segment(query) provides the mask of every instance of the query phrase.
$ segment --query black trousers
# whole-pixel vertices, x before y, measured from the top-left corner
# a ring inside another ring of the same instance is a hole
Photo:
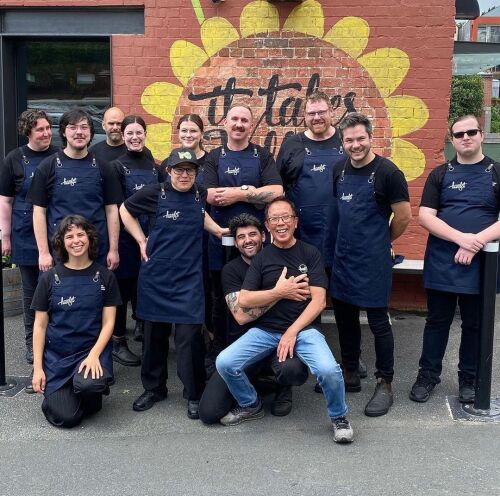
[[[305,383],[308,377],[308,367],[296,356],[289,358],[284,362],[279,362],[276,352],[272,354],[261,361],[250,365],[246,371],[251,380],[254,382],[256,378],[262,375],[273,375],[276,381],[279,386],[299,386]],[[225,382],[216,370],[208,382],[201,398],[199,408],[200,419],[206,424],[213,424],[219,422],[222,417],[226,415],[229,411],[236,403]]]
[[[211,294],[212,300],[212,316],[214,340],[213,341],[213,349],[212,351],[215,357],[225,348],[228,346],[228,331],[229,315],[222,286],[221,271],[210,271]]]
[[[205,384],[205,368],[204,364],[205,348],[202,332],[202,325],[194,324],[175,324],[175,332],[174,339],[177,357],[177,373],[184,386],[184,398],[191,400],[200,400]],[[169,349],[169,339],[171,332],[172,324],[166,323],[145,321],[144,326],[143,352],[141,372],[142,383],[145,390],[154,391],[165,393],[168,374],[167,360]]]
[[[361,327],[359,319],[360,308],[356,306],[332,298],[333,307],[338,330],[342,361],[345,370],[352,371],[357,370],[359,363],[361,339]],[[394,340],[387,307],[379,308],[366,308],[369,326],[374,336],[376,359],[376,365],[375,377],[382,378],[388,383],[392,383],[394,372]]]
[[[123,338],[126,332],[127,312],[127,305],[130,300],[134,318],[135,314],[137,299],[137,277],[133,278],[129,278],[117,279],[122,301],[121,305],[117,306],[116,319],[113,334],[114,338]]]
[[[49,396],[44,398],[42,405],[42,410],[48,422],[57,427],[71,428],[80,424],[83,418],[101,410],[103,393],[87,392],[85,390],[78,394],[74,392],[72,377],[66,384]]]
[[[450,329],[458,302],[462,323],[461,327],[462,331],[459,352],[458,373],[459,379],[474,379],[476,374],[476,368],[478,352],[480,316],[480,295],[460,294],[428,289],[427,293],[428,313],[424,330],[422,353],[419,363],[421,373],[429,378],[435,383],[439,383],[442,369],[442,364],[448,341]]]
[[[31,350],[32,346],[33,328],[35,316],[35,311],[30,308],[35,290],[38,283],[39,274],[39,270],[38,266],[26,265],[19,265],[22,284],[23,296],[23,314],[25,333],[26,347]]]

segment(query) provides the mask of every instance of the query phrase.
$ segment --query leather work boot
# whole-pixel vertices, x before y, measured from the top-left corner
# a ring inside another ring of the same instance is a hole
[[[392,385],[385,382],[385,379],[379,378],[373,395],[365,408],[365,415],[372,417],[376,417],[384,415],[388,412],[393,403]]]
[[[360,375],[358,370],[351,371],[347,370],[344,373],[344,383],[346,392],[361,392],[361,384]]]

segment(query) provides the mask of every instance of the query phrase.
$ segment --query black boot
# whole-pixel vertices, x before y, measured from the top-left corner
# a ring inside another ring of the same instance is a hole
[[[112,352],[113,360],[125,366],[139,366],[141,363],[141,359],[131,351],[128,347],[127,341],[125,338],[117,339],[113,338],[113,348]]]
[[[291,412],[292,408],[292,386],[279,386],[274,399],[271,404],[271,411],[272,415],[277,416],[286,416]]]
[[[144,322],[141,320],[136,320],[133,337],[134,341],[141,342],[143,341],[144,327]]]

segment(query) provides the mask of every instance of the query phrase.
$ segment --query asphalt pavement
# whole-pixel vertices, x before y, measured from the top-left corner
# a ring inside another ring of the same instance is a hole
[[[349,417],[355,431],[355,441],[350,445],[334,444],[323,397],[313,392],[314,378],[295,390],[293,410],[289,416],[280,419],[270,414],[267,401],[265,419],[245,423],[235,427],[207,426],[186,417],[186,401],[182,399],[182,387],[175,373],[175,352],[169,358],[169,398],[146,412],[137,413],[132,410],[132,402],[142,392],[139,369],[115,365],[116,383],[101,412],[72,430],[57,429],[47,423],[40,409],[42,397],[21,392],[12,398],[0,397],[0,495],[12,496],[51,495],[200,495],[288,495],[327,496],[340,494],[348,496],[473,494],[477,496],[500,495],[500,423],[452,420],[448,403],[458,394],[456,370],[459,339],[459,321],[454,321],[443,369],[442,381],[427,404],[417,404],[407,398],[416,374],[424,323],[424,316],[394,312],[395,356],[394,405],[388,415],[378,418],[365,417],[362,410],[375,389],[373,340],[367,326],[363,326],[363,356],[370,372],[360,393],[348,393]],[[20,316],[6,319],[7,376],[27,376],[31,370],[24,360],[22,320]],[[494,354],[492,397],[500,397],[500,329],[497,325]],[[334,325],[325,324],[323,329],[337,357],[338,339]],[[140,353],[140,344],[131,342],[131,348]],[[500,308],[497,304],[497,320],[499,324]]]

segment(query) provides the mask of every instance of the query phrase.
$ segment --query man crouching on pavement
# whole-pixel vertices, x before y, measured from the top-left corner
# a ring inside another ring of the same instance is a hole
[[[320,315],[326,304],[326,290],[328,282],[319,251],[314,247],[296,239],[294,233],[298,223],[295,208],[290,200],[282,198],[270,202],[266,207],[266,226],[272,236],[272,243],[255,256],[245,278],[239,297],[239,305],[243,307],[261,307],[275,304],[254,322],[254,326],[217,357],[216,368],[239,405],[220,420],[223,425],[236,425],[244,421],[262,418],[264,414],[262,403],[244,370],[250,365],[270,354],[276,347],[279,360],[284,361],[288,356],[293,357],[294,353],[305,363],[317,378],[326,398],[328,414],[332,421],[335,442],[344,443],[353,441],[353,431],[346,417],[347,411],[342,372],[320,331]],[[276,284],[281,275],[288,276],[289,297],[283,287],[277,295]],[[304,288],[304,295],[297,295],[297,289]]]

